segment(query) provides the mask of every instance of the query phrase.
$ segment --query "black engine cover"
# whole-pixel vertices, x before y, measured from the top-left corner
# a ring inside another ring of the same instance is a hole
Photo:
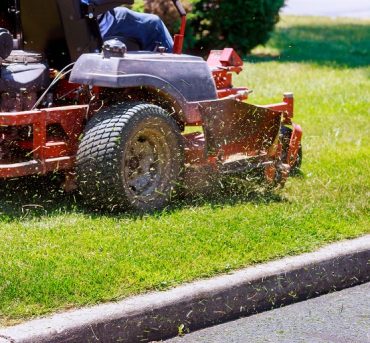
[[[12,53],[1,67],[0,84],[0,92],[16,93],[23,89],[29,92],[34,91],[39,91],[45,88],[49,83],[49,75],[47,66],[43,63],[41,63],[41,55],[32,53],[28,53],[21,51],[13,51]]]
[[[5,59],[9,56],[12,51],[13,47],[13,38],[9,31],[3,28],[0,28],[0,58]]]

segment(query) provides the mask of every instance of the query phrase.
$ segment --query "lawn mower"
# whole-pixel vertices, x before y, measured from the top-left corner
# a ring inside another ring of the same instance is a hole
[[[173,0],[181,19],[180,32],[174,36],[174,53],[168,53],[159,45],[152,51],[141,51],[139,45],[129,37],[111,37],[102,41],[97,20],[99,15],[119,5],[131,5],[133,1],[92,1],[90,5],[81,5],[79,0],[12,0],[1,4],[0,31],[0,178],[4,179],[58,172],[64,175],[64,187],[66,191],[77,189],[87,204],[105,209],[126,208],[141,211],[149,211],[164,208],[176,191],[191,184],[185,185],[188,173],[205,170],[216,175],[258,172],[265,183],[274,186],[283,185],[290,173],[298,168],[301,160],[301,127],[293,122],[293,93],[285,93],[281,103],[259,106],[246,103],[250,90],[246,87],[233,87],[232,75],[242,71],[243,61],[232,48],[211,51],[207,60],[182,53],[186,23],[186,13],[180,1]],[[198,127],[198,133],[187,128]]]

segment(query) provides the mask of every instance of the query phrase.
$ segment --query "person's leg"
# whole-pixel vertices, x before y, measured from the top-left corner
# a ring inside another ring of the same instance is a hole
[[[166,48],[168,52],[172,52],[173,44],[173,40],[170,34],[164,24],[158,16],[150,14],[135,12],[124,7],[118,7],[114,9],[114,22],[103,38],[110,36],[122,36],[135,39],[140,43],[142,50],[153,51],[158,43],[159,43]]]

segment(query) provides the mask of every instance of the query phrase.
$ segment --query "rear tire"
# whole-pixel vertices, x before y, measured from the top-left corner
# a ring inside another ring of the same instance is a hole
[[[155,105],[140,103],[113,106],[104,112],[93,117],[87,125],[77,153],[76,169],[78,186],[87,203],[98,209],[130,208],[140,212],[145,212],[163,208],[174,194],[180,182],[180,178],[183,168],[183,145],[181,133],[175,121],[161,108]]]

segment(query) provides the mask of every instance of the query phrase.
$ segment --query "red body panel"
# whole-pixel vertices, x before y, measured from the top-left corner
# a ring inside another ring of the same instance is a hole
[[[33,174],[44,174],[51,171],[69,169],[73,168],[74,157],[78,147],[78,138],[82,133],[85,119],[87,114],[88,105],[79,105],[77,106],[71,106],[51,108],[26,112],[0,113],[0,126],[28,126],[32,127],[32,140],[21,140],[14,142],[21,148],[25,150],[29,150],[29,155],[32,159],[24,161],[12,161],[0,163],[0,177],[4,178],[15,177]],[[52,124],[60,124],[67,136],[65,140],[55,141],[55,137],[47,137],[47,127]]]

